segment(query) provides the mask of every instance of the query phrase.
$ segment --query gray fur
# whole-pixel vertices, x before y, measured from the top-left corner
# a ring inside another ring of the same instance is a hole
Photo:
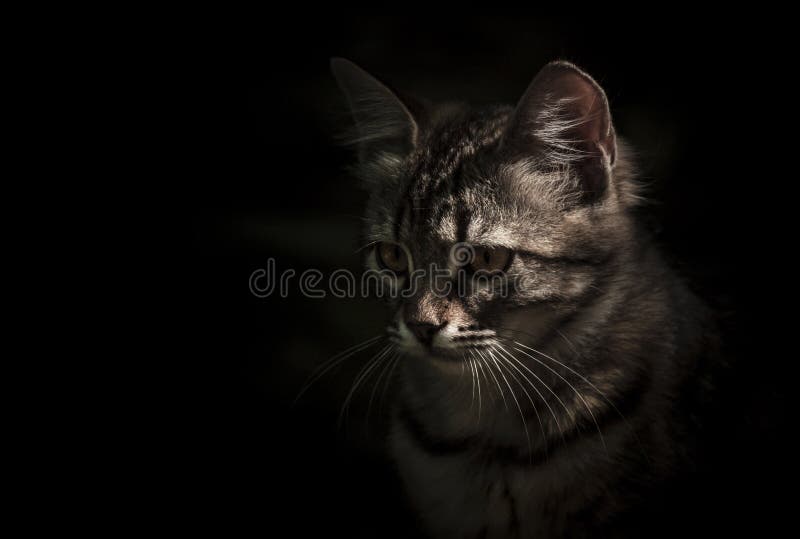
[[[547,65],[517,106],[473,110],[460,104],[421,110],[413,119],[414,142],[404,155],[374,149],[364,152],[356,172],[370,188],[365,235],[369,241],[392,241],[406,246],[415,267],[447,266],[450,247],[458,242],[511,248],[516,253],[507,272],[526,283],[503,296],[490,287],[442,299],[421,288],[412,298],[394,300],[395,325],[389,329],[406,356],[398,372],[399,394],[390,446],[411,499],[427,529],[436,537],[551,537],[623,533],[629,516],[649,492],[687,462],[691,425],[681,405],[696,388],[696,359],[704,354],[710,328],[705,309],[668,267],[631,212],[641,199],[626,145],[615,137],[605,94],[589,76],[566,62]],[[421,320],[443,326],[430,349],[420,345],[408,330],[407,323]],[[580,113],[569,107],[582,100],[586,104]],[[576,86],[583,95],[569,94]]]

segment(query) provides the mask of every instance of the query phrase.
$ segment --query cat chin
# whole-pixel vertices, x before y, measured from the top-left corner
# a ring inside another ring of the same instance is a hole
[[[421,360],[449,364],[460,364],[464,358],[460,353],[457,354],[455,350],[451,350],[444,348],[434,348],[430,349],[409,351],[411,355]]]
[[[418,368],[414,370],[418,373],[423,375],[423,379],[429,380],[436,379],[441,381],[458,377],[462,372],[465,361],[462,357],[446,353],[437,353],[434,349],[423,354],[419,354],[413,358],[417,362]]]
[[[453,367],[460,373],[463,364],[469,362],[472,351],[483,349],[483,347],[461,347],[454,348],[436,347],[431,349],[419,350],[414,351],[411,355],[415,356],[421,360],[430,362],[443,367]]]

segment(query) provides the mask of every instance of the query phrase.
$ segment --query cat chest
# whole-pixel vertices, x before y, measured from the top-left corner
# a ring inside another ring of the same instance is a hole
[[[526,537],[553,533],[561,529],[568,515],[578,504],[563,494],[567,491],[559,487],[558,466],[553,464],[524,467],[480,460],[470,453],[433,455],[421,449],[401,433],[393,439],[393,448],[400,473],[418,514],[436,536],[495,537]]]

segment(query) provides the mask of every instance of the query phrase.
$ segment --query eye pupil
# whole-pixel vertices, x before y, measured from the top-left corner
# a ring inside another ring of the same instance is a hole
[[[512,253],[510,249],[502,247],[477,247],[475,258],[470,266],[473,271],[478,271],[482,270],[491,272],[504,271],[508,265],[510,261]]]
[[[380,242],[377,247],[377,258],[380,266],[395,273],[404,273],[408,270],[407,265],[407,260],[405,252],[401,246],[397,244],[386,242]]]

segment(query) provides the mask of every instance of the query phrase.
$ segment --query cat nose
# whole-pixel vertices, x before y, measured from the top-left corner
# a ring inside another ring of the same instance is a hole
[[[415,336],[420,343],[426,346],[430,345],[436,333],[448,323],[446,322],[439,324],[435,324],[427,322],[406,322],[406,326]]]

